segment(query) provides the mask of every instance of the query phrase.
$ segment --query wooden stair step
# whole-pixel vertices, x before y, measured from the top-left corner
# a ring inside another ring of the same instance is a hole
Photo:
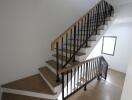
[[[95,29],[92,29],[92,27],[89,29],[82,29],[78,31],[95,31]],[[101,27],[97,28],[97,32],[99,30],[104,30],[104,28],[99,28]]]
[[[106,21],[110,21],[112,19],[110,17],[106,17],[105,20]],[[100,22],[104,19],[100,18],[99,17],[98,22]],[[96,21],[96,19],[92,18],[91,19],[90,17],[91,21]]]
[[[83,32],[82,33],[80,32],[81,33],[76,33],[76,37],[79,38],[77,37],[81,37],[82,34],[82,37],[86,36],[87,34]],[[91,36],[95,35],[94,36],[99,35],[100,35],[100,31],[99,29],[96,35],[94,34],[93,34],[93,32],[87,32],[90,34],[91,33],[93,35]],[[73,35],[72,37],[74,37]]]
[[[59,53],[59,58],[58,59],[62,60],[62,55],[60,54]],[[66,56],[63,55],[63,59],[65,62],[66,60]],[[58,55],[54,54],[52,55],[55,57]],[[80,62],[76,60],[75,62]],[[69,62],[69,64],[71,63],[73,62]],[[69,58],[68,57],[68,59],[69,59]]]
[[[46,62],[46,63],[56,70],[57,68],[57,62],[54,60],[49,60],[47,61]],[[63,65],[59,64],[59,68],[63,67],[61,66]]]
[[[80,56],[82,56],[86,54],[84,53],[79,52],[75,55]],[[70,53],[70,51],[71,50],[67,49],[67,53]],[[66,52],[66,49],[64,47],[63,52]],[[72,55],[74,52],[72,49],[71,51]],[[62,51],[60,48],[59,51]],[[65,57],[65,59],[66,59],[66,58]]]
[[[2,96],[2,100],[49,100],[49,99],[45,99],[33,97],[21,95],[8,93],[3,93]],[[50,99],[50,100],[51,100],[52,99]]]
[[[38,74],[28,77],[18,80],[15,81],[1,86],[3,87],[1,88],[6,88],[11,89],[20,90],[24,91],[33,92],[45,94],[54,95],[54,94],[50,88],[47,84],[42,78],[39,74]]]
[[[60,53],[58,56],[58,59],[62,60],[62,55]],[[63,54],[63,60],[66,61],[66,55],[65,57]],[[58,55],[54,54],[51,56],[55,57]],[[70,58],[68,57],[67,57],[68,60]]]
[[[88,45],[87,47],[85,46],[81,47],[84,48],[90,48],[92,47]],[[71,48],[75,47],[74,46],[74,45],[75,44],[71,43]],[[69,46],[70,48],[70,44],[68,42],[67,46]],[[77,47],[77,43],[75,46]],[[63,44],[65,45],[67,44]]]
[[[43,76],[52,86],[54,88],[62,83],[60,82],[56,82],[56,75],[47,67],[41,67],[43,68],[39,68],[39,70]]]
[[[75,39],[75,41],[85,41],[80,39],[76,38],[78,39]],[[90,40],[88,38],[88,41],[95,41],[97,40],[92,40],[94,39]],[[74,41],[74,39],[67,39],[70,40]]]

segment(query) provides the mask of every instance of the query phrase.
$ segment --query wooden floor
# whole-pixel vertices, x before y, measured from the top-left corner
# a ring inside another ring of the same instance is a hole
[[[84,91],[83,89],[79,91],[75,94],[66,100],[120,100],[121,95],[124,82],[125,78],[125,74],[123,74],[123,73],[112,70],[109,70],[108,72],[108,76],[106,81],[102,80],[99,81],[95,80],[89,84],[87,86],[87,91]]]

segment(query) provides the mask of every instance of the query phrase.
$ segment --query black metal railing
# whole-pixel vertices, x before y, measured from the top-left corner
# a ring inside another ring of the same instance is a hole
[[[100,26],[105,24],[107,20],[108,17],[112,17],[111,16],[114,12],[114,8],[104,0],[103,0],[92,9],[84,16],[78,21],[69,28],[68,29],[65,33],[58,38],[52,45],[53,47],[53,44],[56,50],[56,54],[57,70],[56,69],[57,75],[57,81],[59,81],[59,79],[58,70],[61,69],[65,68],[70,61],[74,62],[76,61],[75,56],[81,48],[85,46],[87,47],[88,45],[88,39],[93,35],[97,35],[100,29]],[[54,44],[55,42],[55,46]],[[60,65],[62,66],[59,66]]]
[[[87,84],[94,80],[96,77],[98,80],[102,78],[106,79],[107,75],[108,68],[108,64],[104,58],[105,57],[100,56],[100,57],[93,58],[86,61],[80,63],[80,64],[73,66],[69,68],[64,68],[64,69],[59,71],[59,74],[63,75],[62,76],[62,100],[64,100],[71,96],[73,94],[80,90],[82,88],[84,88],[85,91],[86,89]]]

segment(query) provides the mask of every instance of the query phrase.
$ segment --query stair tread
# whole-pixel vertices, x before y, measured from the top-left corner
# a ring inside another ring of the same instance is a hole
[[[85,55],[85,53],[79,52],[75,55],[80,56]],[[67,49],[67,53],[70,53],[70,51],[71,50]],[[65,49],[64,47],[63,52],[66,52],[66,48]],[[72,55],[74,52],[72,49],[71,51]],[[61,51],[61,49],[58,50]]]
[[[62,55],[60,54],[59,53],[58,58],[62,60]],[[63,54],[63,60],[66,61],[66,55],[65,57]],[[58,55],[54,54],[51,56],[55,57]],[[67,57],[67,59],[69,59],[69,57]]]
[[[4,88],[6,88],[13,89],[26,91],[39,93],[48,94],[54,95],[54,94],[50,88],[47,84],[42,78],[39,74],[35,74],[37,75],[30,76],[19,80],[13,81],[15,82],[8,83],[4,85],[1,86]]]
[[[45,99],[33,97],[21,95],[9,93],[3,93],[2,96],[2,100],[49,100],[49,99]],[[50,100],[51,100],[52,99],[50,99]]]
[[[55,87],[61,84],[60,82],[56,82],[56,75],[47,67],[41,67],[43,68],[39,68],[39,70],[41,73],[52,86]]]
[[[57,62],[54,60],[50,60],[46,62],[51,66],[54,67],[55,71],[56,69]],[[81,62],[77,61],[73,62],[72,61],[68,63],[71,65],[71,66],[79,64]],[[55,54],[54,56],[56,56]]]
[[[76,40],[75,38],[76,41],[84,41],[82,40],[77,38]],[[95,41],[97,40],[91,39],[87,40],[90,41]],[[74,39],[68,39],[73,41]]]
[[[94,29],[90,28],[92,29],[82,29],[79,31],[92,31],[90,30],[94,31]],[[97,28],[97,30],[104,30],[104,28]]]
[[[45,62],[56,70],[57,66],[57,62],[54,60],[49,60]],[[61,66],[63,65],[59,64],[59,68],[61,68]]]
[[[60,54],[59,54],[59,59],[63,60],[62,59],[62,55]],[[64,56],[63,57],[63,58],[66,62],[66,57]],[[53,54],[54,57],[56,57],[56,54]],[[76,60],[75,62],[80,62]],[[69,64],[71,63],[73,62],[69,62]],[[68,57],[68,59],[69,59],[69,58]]]
[[[88,45],[87,47],[85,46],[81,47],[84,48],[90,48],[92,47]],[[74,44],[72,43],[71,45],[73,49]],[[67,45],[70,46],[69,42]],[[65,45],[66,45],[66,44],[65,43]]]

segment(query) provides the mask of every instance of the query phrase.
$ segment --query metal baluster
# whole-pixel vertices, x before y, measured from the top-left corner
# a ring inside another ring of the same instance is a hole
[[[74,92],[75,90],[76,86],[75,88],[76,82],[76,67],[74,70]]]
[[[56,46],[56,56],[57,68],[56,70],[57,76],[56,82],[59,82],[60,81],[58,72],[59,68],[59,56],[58,52],[59,54],[58,48],[59,50],[59,45],[57,41]]]
[[[91,65],[91,61],[89,61],[89,68],[90,80],[92,79],[92,74]]]
[[[106,11],[106,7],[104,1],[103,2],[103,11],[104,9],[103,14],[103,24],[105,24]]]
[[[92,13],[92,12],[91,10],[89,17],[89,23],[90,21],[88,30],[89,32],[89,38],[91,36],[92,32],[91,33],[92,23],[91,19]]]
[[[63,67],[63,36],[61,42],[62,42],[61,46],[62,44],[61,48],[62,52],[61,50],[61,59],[62,69]]]
[[[67,48],[68,36],[68,32],[66,35],[66,64],[67,62],[67,58],[68,52],[67,54],[68,48]]]
[[[88,30],[86,28],[86,23],[87,25],[86,20],[86,15],[84,18],[83,28],[84,27],[83,40],[83,45],[86,40],[85,37],[86,39],[85,35],[86,36]]]
[[[64,74],[62,72],[62,100],[65,100],[64,93],[65,95],[64,86]]]
[[[71,94],[72,92],[72,68],[71,70]]]
[[[85,77],[86,73],[86,62],[83,67],[83,79],[85,83],[86,75]]]
[[[85,81],[86,79],[85,84],[87,83],[88,79],[88,61],[86,64],[86,72]],[[87,89],[87,87],[86,89],[87,85],[85,85],[84,89],[86,92]]]
[[[68,85],[69,87],[68,82],[68,70],[67,73],[67,96],[68,94]]]
[[[102,26],[103,22],[102,24],[103,20],[103,4],[102,1],[99,7],[99,12],[100,16],[99,25],[101,24]]]
[[[99,4],[96,9],[97,11],[96,24],[96,31],[95,35],[97,35],[98,31],[98,26],[99,26],[98,22],[100,19],[99,14],[100,16],[99,11]]]
[[[92,78],[94,78],[94,60],[92,60]]]
[[[94,14],[94,10],[92,10],[92,23],[93,21],[92,26],[92,36],[94,33],[94,29],[95,21],[93,20]]]
[[[81,21],[81,32],[80,41],[80,45],[82,45],[82,40],[83,28],[83,18]]]
[[[88,40],[90,31],[89,30],[89,13],[87,16],[87,27],[86,40],[86,47],[88,47]]]
[[[84,65],[81,65],[80,74],[80,80],[82,77],[82,66]],[[81,83],[81,80],[80,81]]]
[[[96,75],[96,57],[94,60],[94,78]]]
[[[95,60],[95,74],[97,77],[97,70],[98,66],[97,61],[97,57]]]
[[[77,39],[77,51],[79,47],[79,21],[78,23],[78,27],[77,30],[78,28]]]
[[[71,56],[72,51],[72,47],[71,49],[72,41],[72,28],[70,31],[70,58],[72,55]]]
[[[90,62],[88,60],[87,67],[87,72],[88,76],[87,81],[91,80],[90,79]]]
[[[79,82],[79,67],[78,65],[77,77],[77,86]],[[77,87],[78,89],[78,86]]]
[[[75,62],[75,54],[74,53],[76,52],[76,25],[74,25],[74,46],[73,55],[74,55],[73,62]]]

